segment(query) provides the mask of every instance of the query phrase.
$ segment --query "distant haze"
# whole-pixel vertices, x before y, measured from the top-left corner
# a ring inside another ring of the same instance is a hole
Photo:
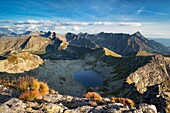
[[[170,46],[170,39],[166,38],[168,39],[164,38],[147,38],[150,40],[154,40],[163,44],[166,46]]]

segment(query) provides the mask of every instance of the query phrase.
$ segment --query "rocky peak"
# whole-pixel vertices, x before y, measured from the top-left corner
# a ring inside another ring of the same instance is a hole
[[[138,31],[133,34],[140,37],[143,36],[139,31]]]

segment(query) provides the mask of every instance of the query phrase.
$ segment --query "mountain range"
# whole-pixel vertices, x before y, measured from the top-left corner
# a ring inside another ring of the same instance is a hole
[[[28,46],[32,45],[34,47],[38,46],[36,47],[38,48],[32,48],[31,53],[35,53],[36,50],[38,52],[35,54],[42,54],[42,51],[46,51],[46,54],[53,50],[59,49],[60,44],[63,45],[67,46],[66,52],[68,49],[68,52],[70,47],[72,50],[78,48],[76,47],[85,48],[91,50],[104,47],[114,52],[123,56],[135,56],[138,52],[143,51],[145,51],[151,53],[161,53],[159,54],[167,53],[169,52],[168,48],[162,44],[158,42],[151,40],[149,40],[143,36],[140,32],[137,32],[131,35],[130,34],[116,33],[117,34],[111,33],[106,33],[102,32],[97,34],[79,33],[78,35],[71,33],[67,33],[63,35],[52,32],[48,31],[50,32],[37,32],[31,33],[33,32],[27,32],[22,35],[17,35],[9,34],[1,36],[1,50],[0,54],[1,56],[5,54],[10,53],[13,49],[16,51],[23,51],[26,49],[31,48]],[[20,38],[9,38],[13,36],[17,36]],[[8,44],[8,47],[4,47],[7,46]],[[61,51],[56,51],[59,52]],[[46,55],[41,55],[44,56]]]
[[[8,34],[1,35],[0,42],[0,78],[6,77],[9,78],[17,78],[24,75],[31,75],[42,81],[46,82],[49,86],[63,95],[70,95],[76,97],[81,97],[81,95],[89,91],[97,92],[101,94],[102,96],[107,98],[112,96],[117,97],[123,97],[132,99],[136,103],[135,110],[143,103],[151,104],[154,105],[159,112],[170,111],[170,92],[169,90],[170,86],[169,82],[170,68],[170,57],[166,54],[170,53],[169,48],[160,43],[146,38],[139,32],[133,34],[115,33],[105,33],[103,32],[95,34],[82,33],[76,34],[71,33],[61,34],[49,31],[50,32],[40,32],[28,32],[20,35]],[[74,74],[85,70],[92,70],[99,74],[104,85],[94,87],[86,88],[79,82],[74,79]],[[0,99],[4,100],[8,97],[0,95]],[[17,98],[17,96],[13,96],[12,98]],[[57,102],[52,103],[59,105]],[[5,94],[2,92],[0,91],[0,94]],[[74,108],[82,107],[84,105]]]

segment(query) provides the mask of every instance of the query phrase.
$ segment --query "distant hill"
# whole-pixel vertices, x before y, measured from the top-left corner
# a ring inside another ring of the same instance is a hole
[[[148,38],[149,40],[153,40],[163,44],[166,46],[170,46],[170,37],[169,39],[167,38],[168,39],[164,38]]]

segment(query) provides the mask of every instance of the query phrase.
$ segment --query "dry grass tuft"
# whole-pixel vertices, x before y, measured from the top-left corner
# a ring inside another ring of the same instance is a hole
[[[101,101],[102,99],[102,97],[100,96],[101,95],[95,92],[89,92],[83,95],[85,98],[89,98],[94,100],[97,101]]]
[[[49,88],[47,84],[43,82],[39,82],[38,79],[35,78],[31,76],[21,76],[23,77],[19,77],[16,81],[16,79],[12,79],[14,80],[8,78],[4,79],[1,79],[0,77],[0,85],[11,87],[12,87],[20,91],[21,92],[23,93],[18,97],[21,99],[25,100],[32,101],[36,99],[40,99],[44,96],[49,93]],[[51,90],[51,93],[57,94],[57,91],[53,90]]]
[[[35,84],[34,82],[38,81],[37,82],[39,81],[33,77],[29,76],[21,76],[23,77],[19,77],[16,81],[16,89],[20,90],[22,92],[32,89],[31,88],[32,85],[35,89],[34,83]]]

